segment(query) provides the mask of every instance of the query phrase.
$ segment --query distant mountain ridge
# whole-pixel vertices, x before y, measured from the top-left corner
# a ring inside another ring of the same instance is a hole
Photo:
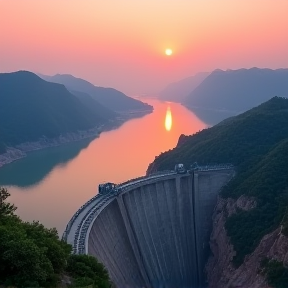
[[[188,95],[182,103],[193,111],[202,119],[210,124],[214,124],[228,117],[238,114],[264,102],[274,96],[279,96],[288,97],[288,69],[278,69],[274,70],[270,69],[251,68],[250,69],[229,70],[225,71],[218,69],[214,71]]]
[[[114,117],[114,112],[110,114],[96,113],[98,112],[87,108],[79,99],[68,91],[64,85],[48,82],[42,79],[32,72],[24,71],[9,73],[0,73],[0,149],[0,154],[6,151],[5,147],[13,147],[18,144],[26,142],[35,141],[42,137],[52,138],[67,133],[90,129],[102,125]]]
[[[47,81],[56,83],[60,83],[66,86],[68,90],[83,92],[91,96],[95,100],[104,106],[114,111],[119,112],[127,112],[132,110],[147,111],[149,110],[152,111],[153,107],[149,105],[138,100],[132,98],[117,90],[113,88],[108,88],[100,87],[96,86],[89,82],[83,79],[74,77],[73,75],[65,74],[58,74],[51,76],[43,75],[39,74],[40,77]]]
[[[180,103],[184,101],[187,96],[211,73],[209,72],[202,72],[178,81],[171,83],[164,88],[159,94],[159,99],[167,101],[178,102]]]

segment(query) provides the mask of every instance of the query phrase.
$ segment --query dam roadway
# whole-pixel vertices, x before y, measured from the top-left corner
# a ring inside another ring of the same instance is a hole
[[[73,246],[73,253],[93,255],[105,265],[113,282],[118,287],[190,287],[196,288],[205,286],[205,275],[204,270],[209,251],[209,240],[212,227],[212,214],[217,200],[217,196],[222,187],[234,176],[234,167],[227,165],[219,165],[215,166],[202,166],[190,173],[178,174],[173,171],[164,171],[144,177],[137,178],[118,185],[109,193],[96,195],[80,208],[73,216],[67,225],[62,238]]]

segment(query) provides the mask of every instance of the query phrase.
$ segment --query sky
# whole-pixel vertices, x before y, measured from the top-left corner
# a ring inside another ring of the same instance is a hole
[[[19,70],[27,70],[48,75],[61,74],[70,74],[85,79],[98,86],[113,87],[131,96],[155,95],[169,83],[191,76],[198,72],[211,71],[215,69],[233,69],[257,67],[280,68],[288,68],[288,0],[40,0],[0,0],[0,72],[11,72]],[[168,47],[174,52],[170,57],[164,54]]]

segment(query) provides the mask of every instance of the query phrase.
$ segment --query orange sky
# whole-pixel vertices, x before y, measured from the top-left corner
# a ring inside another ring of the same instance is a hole
[[[268,67],[273,68],[288,67],[288,0],[84,0],[1,0],[0,5],[0,72],[8,72],[18,70],[28,70],[46,74],[67,73],[84,78],[97,85],[114,87],[132,95],[158,92],[168,83],[190,76],[199,71],[210,71],[217,68],[226,69],[235,69],[243,67]],[[164,53],[166,48],[173,49],[173,56],[167,57]]]

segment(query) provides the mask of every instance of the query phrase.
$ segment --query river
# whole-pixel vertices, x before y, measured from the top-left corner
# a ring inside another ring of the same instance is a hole
[[[180,134],[190,135],[208,126],[190,111],[179,104],[175,103],[161,102],[154,99],[142,99],[146,102],[154,106],[154,112],[143,117],[127,121],[117,129],[101,133],[100,137],[71,143],[57,147],[53,147],[29,153],[27,157],[16,161],[0,168],[0,185],[6,187],[11,194],[9,202],[14,203],[18,208],[16,212],[25,221],[37,220],[49,228],[56,227],[61,236],[68,221],[79,207],[97,193],[98,184],[105,182],[119,183],[138,176],[145,175],[148,165],[154,160],[155,156],[176,146]]]

